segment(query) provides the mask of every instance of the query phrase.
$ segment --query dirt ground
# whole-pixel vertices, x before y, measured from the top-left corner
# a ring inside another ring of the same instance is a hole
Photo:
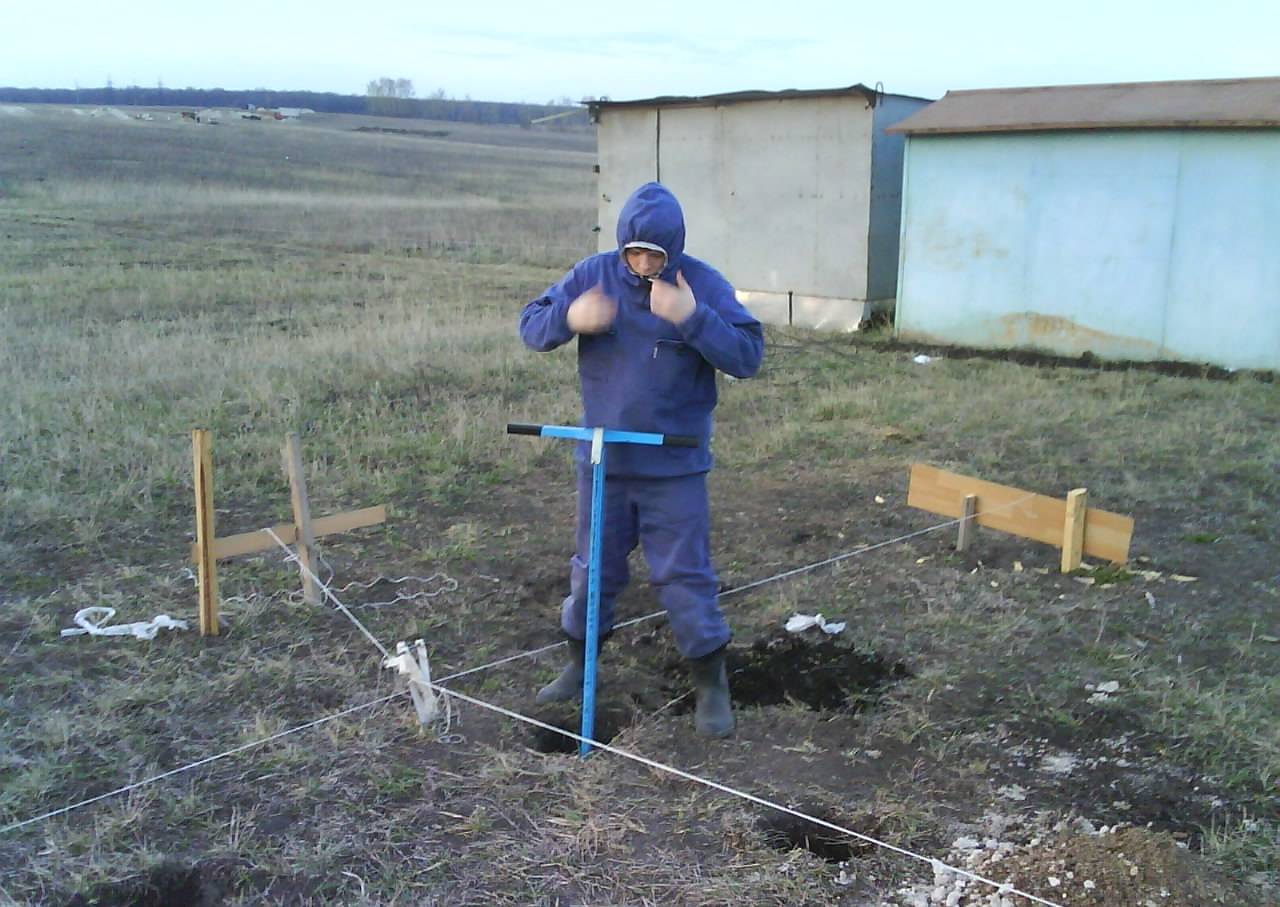
[[[535,263],[568,258],[563,239],[587,231],[594,180],[587,154],[540,164],[522,149],[485,165],[484,148],[339,132],[306,146],[307,133],[178,132],[156,139],[227,163],[227,187],[250,175],[279,195],[245,213],[213,196],[191,221],[162,194],[143,219],[122,201],[29,193],[5,210],[1,314],[63,358],[25,396],[25,435],[8,438],[0,484],[14,508],[0,517],[0,827],[247,745],[243,752],[0,836],[0,903],[75,905],[855,905],[859,907],[1183,907],[1280,904],[1280,797],[1274,771],[1279,584],[1274,383],[1264,377],[946,351],[925,371],[890,340],[770,329],[765,373],[751,382],[723,383],[710,492],[738,731],[714,742],[693,735],[689,678],[636,557],[615,632],[603,648],[597,737],[629,753],[748,795],[741,797],[608,752],[580,761],[563,736],[454,698],[449,731],[422,729],[406,696],[362,709],[395,689],[378,653],[343,614],[299,600],[296,569],[274,552],[222,565],[223,634],[163,633],[152,641],[58,637],[80,607],[111,603],[129,620],[164,611],[195,622],[190,567],[189,425],[209,418],[217,430],[219,533],[251,530],[286,517],[289,495],[273,461],[284,430],[303,432],[316,513],[386,502],[388,523],[322,542],[335,586],[362,581],[340,597],[382,643],[426,639],[436,680],[556,643],[572,537],[573,476],[564,445],[502,436],[503,421],[573,416],[572,364],[517,350],[512,323],[521,304],[557,276]],[[983,529],[963,554],[946,519],[906,507],[910,463],[919,461],[1056,496],[1087,481],[1091,503],[1135,518],[1130,561],[1061,574],[1057,549]],[[261,371],[207,400],[198,393],[223,373],[217,361],[192,382],[185,360],[150,385],[130,383],[146,362],[71,396],[68,383],[150,337],[120,332],[135,322],[163,337],[204,323],[217,328],[182,354],[228,359],[257,342]],[[532,694],[559,669],[561,648],[445,680],[446,689],[567,729],[578,727],[573,708],[538,709]],[[162,161],[181,200],[193,164],[120,133],[84,134],[74,172],[101,167],[105,186],[140,159]],[[564,171],[563,225],[547,227],[541,200],[506,208],[470,203],[495,193],[475,175],[501,176],[510,192]],[[73,127],[51,118],[50,137],[17,148],[0,166],[56,173]],[[447,223],[398,201],[433,197],[428,168],[445,163],[467,195]],[[374,200],[314,205],[311,186],[343,186],[363,152]],[[846,624],[839,634],[783,629],[797,612]],[[387,352],[408,330],[436,347]],[[194,260],[219,276],[182,282]],[[257,745],[348,708],[352,714]],[[848,836],[760,800],[857,832]],[[228,255],[199,258],[212,236]]]
[[[1274,892],[1244,889],[1197,856],[1205,829],[1232,812],[1275,810],[1275,791],[1260,790],[1249,800],[1177,759],[1177,742],[1152,731],[1124,702],[1080,676],[1073,701],[1050,704],[1023,697],[1054,670],[1055,649],[1076,632],[1087,639],[1105,631],[1099,621],[1133,622],[1128,632],[1155,641],[1161,608],[1212,622],[1215,602],[1245,596],[1267,544],[1197,557],[1198,547],[1149,530],[1161,521],[1141,512],[1134,559],[1160,578],[1108,584],[1058,574],[1055,549],[984,530],[966,554],[956,554],[951,527],[738,594],[734,587],[946,522],[906,507],[904,474],[857,475],[827,468],[755,476],[750,497],[734,493],[742,477],[720,472],[712,482],[718,513],[714,539],[723,574],[724,604],[736,631],[729,662],[739,729],[730,741],[705,741],[691,734],[687,674],[661,617],[618,630],[603,648],[597,738],[676,766],[1068,907],[1184,907],[1276,903]],[[465,561],[446,566],[460,590],[445,601],[469,600],[466,622],[432,627],[436,676],[556,641],[557,603],[566,591],[572,508],[566,463],[553,460],[525,485],[423,509],[420,525],[399,525],[401,536],[435,533],[459,519],[483,528]],[[866,843],[749,803],[736,816],[747,828],[683,830],[682,843],[701,862],[742,834],[782,855],[804,853],[827,882],[815,902],[917,906],[1026,904],[1027,900],[974,881],[888,854]],[[469,761],[507,750],[521,759],[562,759],[556,771],[574,771],[573,741],[459,704],[458,743],[412,744],[411,721],[400,741],[407,764],[466,774]],[[145,875],[81,891],[61,903],[80,905],[222,904],[246,884],[233,865],[189,860],[162,864]],[[1062,622],[1049,634],[1046,612],[1025,623],[1020,639],[989,637],[978,664],[958,664],[945,628],[924,634],[912,627],[922,614],[962,606],[995,617],[1034,601]],[[576,710],[534,707],[531,693],[557,669],[558,651],[456,681],[456,689],[576,731]],[[373,541],[353,560],[331,551],[340,578],[421,567]],[[274,880],[262,891],[274,903],[320,903],[335,897],[309,880]],[[673,831],[660,811],[629,831],[628,853],[661,850]],[[841,634],[784,632],[780,623],[792,612],[824,615],[848,624]],[[655,600],[640,579],[620,599],[618,622],[654,613]],[[293,703],[300,718],[346,704],[323,688]],[[266,805],[261,828],[289,829],[303,820],[294,807]],[[360,604],[387,598],[385,582],[346,598],[347,604],[376,621],[396,608],[361,612]],[[484,796],[439,807],[463,819],[484,811]],[[629,903],[568,890],[550,903]],[[333,613],[328,631],[360,648],[344,617]],[[473,903],[456,891],[425,903]],[[644,799],[622,797],[628,812],[643,811]],[[945,682],[933,683],[935,661],[946,664]],[[1196,576],[1195,584],[1168,580],[1171,573]],[[541,794],[531,792],[525,806],[536,813]],[[1050,715],[1067,708],[1067,722]]]
[[[720,470],[712,480],[724,605],[737,634],[729,658],[738,729],[729,741],[707,741],[692,735],[688,678],[661,617],[618,630],[603,648],[597,737],[621,747],[1067,907],[1187,907],[1279,903],[1274,892],[1230,878],[1198,855],[1206,832],[1231,814],[1275,815],[1276,791],[1233,789],[1180,755],[1180,740],[1157,732],[1125,695],[1086,675],[1072,679],[1062,700],[1039,695],[1041,683],[1058,690],[1056,651],[1114,633],[1155,645],[1175,621],[1202,621],[1206,642],[1216,638],[1214,620],[1272,620],[1248,592],[1273,567],[1264,539],[1205,554],[1167,514],[1140,513],[1132,564],[1151,575],[1062,577],[1054,548],[984,530],[968,553],[956,553],[953,526],[737,594],[735,587],[941,524],[945,519],[906,508],[905,473],[788,467],[747,477]],[[429,629],[436,677],[556,641],[556,608],[567,587],[572,492],[565,460],[554,459],[499,495],[462,493],[445,504],[401,505],[396,536],[413,540],[468,526],[467,557],[443,566],[460,587],[428,608],[440,616],[461,609],[466,619],[434,621]],[[699,822],[686,825],[639,794],[612,790],[589,807],[607,815],[620,806],[631,823],[620,833],[628,862],[651,865],[677,839],[683,872],[748,842],[819,880],[799,902],[915,907],[1022,904],[1028,900],[768,809],[692,793],[687,785],[597,754],[590,761],[594,772],[621,776],[675,798],[698,796]],[[578,770],[573,741],[458,703],[454,742],[423,743],[404,701],[385,715],[404,728],[381,755],[425,776],[473,773],[473,761],[508,752],[532,778]],[[340,903],[331,880],[258,878],[229,863],[186,856],[130,878],[59,896],[66,905],[223,904],[253,890],[272,903]],[[458,836],[437,822],[428,838],[455,857],[470,846],[493,852],[488,822],[509,834],[540,834],[556,792],[535,784],[521,793],[529,819],[496,815],[495,792],[435,798],[437,814],[485,827]],[[574,709],[534,707],[531,693],[557,670],[558,651],[457,680],[453,688],[570,730],[578,726]],[[339,579],[423,570],[409,549],[385,544],[374,530],[355,556],[335,544],[329,554]],[[283,796],[256,806],[260,834],[308,834],[298,805]],[[372,624],[402,621],[417,603],[360,611],[361,604],[386,599],[392,584],[382,583],[344,598]],[[350,703],[332,688],[300,688],[288,706],[300,721]],[[561,880],[558,895],[531,896],[530,903],[648,903]],[[619,602],[618,621],[650,615],[656,607],[637,558],[633,584]],[[793,612],[847,622],[842,634],[788,633],[780,625]],[[347,642],[354,656],[365,645],[342,616],[333,612],[312,647]],[[465,890],[474,870],[462,870],[424,903],[478,903]],[[731,895],[678,896],[677,903],[750,903],[750,894]],[[330,785],[362,787],[363,768],[337,768]],[[212,654],[238,640],[234,609],[224,638],[198,643]],[[1189,663],[1222,657],[1208,644],[1186,654]],[[486,890],[501,903],[521,900],[496,881]],[[781,903],[797,896],[760,892],[759,903]],[[18,653],[9,668],[37,669]],[[971,626],[990,620],[989,635]]]
[[[630,747],[641,734],[646,755],[795,807],[834,824],[916,849],[1064,907],[1270,903],[1267,893],[1245,891],[1196,856],[1205,830],[1234,810],[1274,810],[1274,790],[1244,802],[1216,779],[1177,762],[1177,742],[1153,732],[1116,696],[1080,677],[1073,703],[1021,705],[1009,679],[1028,690],[1052,670],[1061,633],[1008,641],[1013,664],[1001,653],[1002,639],[988,638],[987,664],[956,672],[921,696],[902,687],[931,677],[931,661],[951,661],[946,634],[913,634],[905,615],[942,607],[957,596],[982,612],[1007,609],[1006,593],[1039,602],[1090,638],[1107,622],[1149,618],[1155,609],[1184,608],[1210,621],[1215,601],[1244,599],[1267,544],[1197,558],[1198,547],[1151,531],[1156,515],[1136,514],[1142,528],[1133,555],[1153,576],[1116,584],[1058,574],[1056,549],[986,531],[965,555],[955,553],[953,527],[737,595],[733,589],[764,577],[945,522],[905,507],[905,475],[798,469],[781,480],[760,475],[749,498],[733,494],[739,477],[717,474],[713,493],[720,501],[715,543],[724,564],[724,603],[737,632],[729,660],[739,727],[733,740],[707,742],[691,735],[687,678],[661,617],[620,630],[604,645],[597,738]],[[507,488],[501,497],[465,497],[435,518],[479,520],[504,545],[474,552],[463,588],[485,590],[483,625],[490,652],[510,653],[555,640],[556,605],[565,592],[571,511],[563,465],[557,462],[524,488]],[[762,808],[750,807],[753,826],[766,844],[786,853],[798,848],[837,868],[831,904],[994,905],[1026,901],[944,872],[931,883],[905,883],[912,866],[889,865],[873,846]],[[466,740],[548,753],[573,752],[573,741],[537,728],[490,727],[488,717],[462,704]],[[532,707],[531,692],[556,670],[555,653],[504,667],[517,710],[569,730],[578,729],[575,709]],[[821,613],[849,624],[842,634],[789,634],[780,627],[779,596],[788,612]],[[635,582],[619,603],[619,622],[653,613],[654,601],[642,582]],[[446,628],[435,640],[441,673],[466,666]],[[912,738],[878,716],[909,708],[923,709]],[[657,846],[666,832],[650,830],[636,847]],[[866,803],[911,804],[883,814]],[[1130,632],[1155,639],[1156,628],[1135,625]],[[1043,713],[1069,708],[1065,724]],[[1196,577],[1196,584],[1169,580],[1174,575]],[[513,536],[521,557],[509,557]]]

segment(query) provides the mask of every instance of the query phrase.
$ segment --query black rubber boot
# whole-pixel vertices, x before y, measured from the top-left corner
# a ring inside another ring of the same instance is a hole
[[[732,735],[735,728],[725,662],[726,647],[723,646],[712,653],[690,661],[692,678],[694,682],[696,695],[695,728],[700,735],[709,737],[722,738]]]
[[[570,660],[555,680],[540,689],[536,696],[536,702],[541,705],[578,699],[582,694],[585,664],[585,641],[569,637],[568,642]]]

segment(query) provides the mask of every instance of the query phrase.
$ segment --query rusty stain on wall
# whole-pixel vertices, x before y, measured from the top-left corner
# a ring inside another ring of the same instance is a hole
[[[1162,352],[1159,345],[1143,338],[1113,334],[1083,326],[1067,318],[1031,312],[1020,312],[1003,316],[992,323],[991,337],[994,343],[1005,346],[1047,348],[1070,355],[1091,352],[1101,355],[1116,355],[1131,358],[1159,358]]]
[[[1046,315],[1027,311],[974,322],[966,326],[960,337],[913,330],[903,330],[900,335],[901,339],[941,346],[961,345],[988,348],[1031,349],[1066,356],[1078,356],[1087,352],[1106,358],[1149,360],[1180,357],[1156,343],[1139,337],[1113,334],[1083,326],[1065,317]]]

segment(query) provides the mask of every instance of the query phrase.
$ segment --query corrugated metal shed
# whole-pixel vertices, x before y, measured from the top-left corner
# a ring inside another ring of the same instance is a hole
[[[911,135],[1073,130],[1188,128],[1280,128],[1280,77],[1194,81],[1129,83],[957,91],[948,92],[940,100],[890,129]]]
[[[992,348],[1031,347],[1073,356],[1088,351],[1105,358],[1185,360],[1236,368],[1280,369],[1280,201],[1280,78],[956,92],[897,125],[906,140],[896,330],[900,338]]]
[[[702,96],[667,96],[641,100],[591,102],[590,111],[598,129],[600,251],[612,248],[618,209],[635,185],[657,179],[670,187],[681,200],[689,230],[690,252],[722,269],[738,290],[740,299],[763,321],[853,330],[876,309],[889,307],[896,292],[903,135],[887,135],[884,129],[918,110],[929,101],[856,85],[833,89],[737,92]]]

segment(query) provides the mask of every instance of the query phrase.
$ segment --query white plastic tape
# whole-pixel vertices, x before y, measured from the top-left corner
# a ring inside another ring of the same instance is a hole
[[[104,606],[95,606],[79,610],[73,619],[78,627],[61,630],[61,637],[68,637],[81,635],[104,636],[118,636],[131,635],[137,638],[147,640],[154,639],[160,629],[188,629],[188,625],[185,621],[173,619],[166,614],[158,614],[150,621],[144,621],[108,626],[109,621],[116,615],[116,609]]]
[[[384,659],[384,667],[396,669],[399,674],[407,678],[408,687],[420,723],[428,727],[440,717],[440,699],[432,688],[430,681],[430,669],[425,642],[419,638],[412,652],[406,642],[402,641],[397,644],[397,654]]]
[[[846,626],[845,622],[827,622],[822,614],[812,615],[795,614],[785,623],[785,629],[792,633],[798,633],[815,626],[819,627],[826,633],[832,635],[842,632]]]

